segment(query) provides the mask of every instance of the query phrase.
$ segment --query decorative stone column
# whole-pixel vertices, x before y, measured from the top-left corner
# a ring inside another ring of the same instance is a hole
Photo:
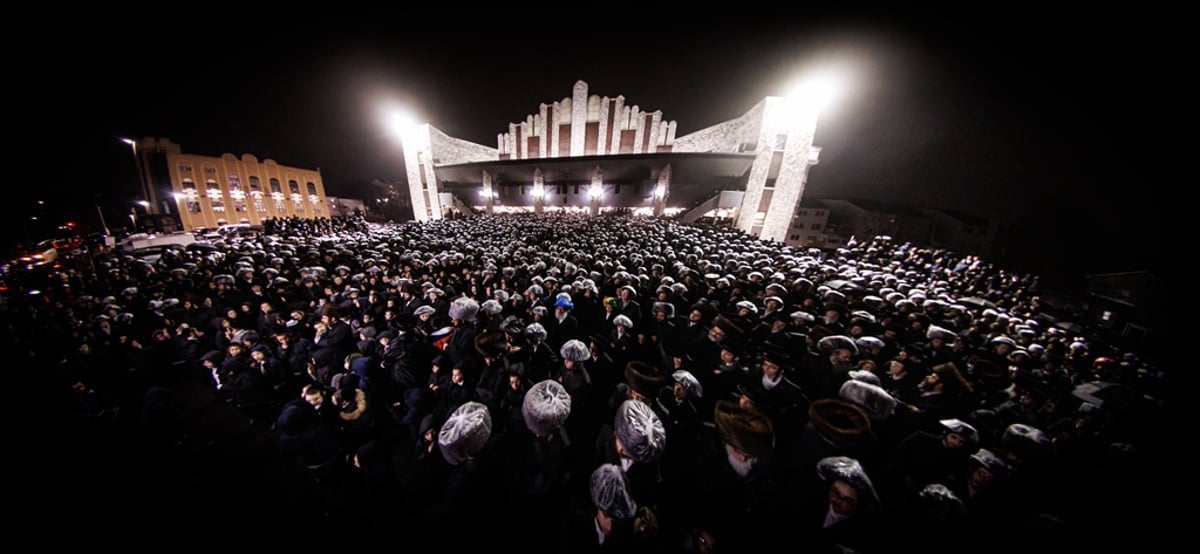
[[[427,195],[422,173],[422,164],[431,163],[432,158],[429,148],[429,125],[420,125],[403,131],[401,135],[402,147],[409,189],[415,220],[421,222],[433,219],[440,219],[440,204],[437,199],[436,186]],[[431,211],[431,206],[435,208]]]
[[[752,163],[742,203],[738,211],[735,225],[741,231],[748,234],[752,232],[754,221],[760,205],[774,152],[774,143],[776,135],[786,127],[780,125],[786,117],[784,107],[784,99],[779,97],[768,97],[765,102],[755,149],[755,157]]]
[[[540,168],[535,168],[534,179],[532,192],[534,199],[534,213],[542,213],[544,208],[545,190],[543,174]]]
[[[653,192],[653,214],[657,217],[662,216],[665,210],[666,200],[669,195],[669,191],[671,171],[671,167],[668,163],[662,170],[659,175],[656,187]]]
[[[482,180],[483,186],[482,193],[484,197],[485,213],[490,215],[493,214],[494,200],[495,195],[493,187],[493,180],[491,175],[484,169],[482,172]]]
[[[792,222],[795,210],[802,196],[806,181],[809,166],[817,164],[817,156],[819,149],[812,146],[817,119],[817,113],[814,105],[796,103],[787,110],[789,119],[786,123],[787,135],[783,155],[772,198],[765,217],[760,235],[762,239],[782,242],[786,237]]]
[[[603,173],[598,165],[593,169],[591,184],[588,192],[589,200],[589,214],[596,217],[600,212],[600,203],[603,192]]]

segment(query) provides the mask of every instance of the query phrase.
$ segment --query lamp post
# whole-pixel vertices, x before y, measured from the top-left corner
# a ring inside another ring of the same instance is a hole
[[[127,138],[121,138],[121,140],[130,146],[132,151],[135,168],[138,176],[142,199],[140,202],[146,209],[147,214],[153,213],[153,195],[148,185],[142,165],[139,153],[137,141]]]

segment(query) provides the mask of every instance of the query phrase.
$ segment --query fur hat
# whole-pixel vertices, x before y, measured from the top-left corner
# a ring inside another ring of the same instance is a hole
[[[488,408],[479,402],[470,401],[459,406],[449,417],[443,425],[438,435],[439,447],[445,460],[452,465],[457,465],[473,457],[481,451],[490,437],[492,423]]]
[[[497,358],[503,355],[507,349],[507,344],[506,337],[502,331],[486,331],[475,336],[474,341],[474,345],[477,352],[481,355],[488,358]]]
[[[853,339],[847,336],[841,335],[831,335],[821,338],[818,342],[817,346],[822,353],[829,354],[836,350],[849,350],[855,355],[859,354],[858,348]]]
[[[839,395],[842,399],[852,402],[865,409],[871,419],[877,421],[884,420],[891,416],[897,404],[897,400],[879,385],[852,379],[844,382],[839,391]]]
[[[587,345],[578,339],[570,339],[564,343],[560,350],[560,355],[563,360],[567,360],[575,362],[585,361],[591,356],[590,351]]]
[[[632,519],[636,513],[637,509],[636,503],[629,491],[630,487],[625,473],[618,464],[603,464],[591,473],[589,485],[590,496],[593,504],[601,511],[611,518],[622,520]]]
[[[956,394],[962,392],[970,392],[974,389],[971,384],[962,374],[953,362],[946,362],[933,367],[931,371],[938,376],[938,381],[943,384],[943,388],[949,393]]]
[[[435,308],[429,305],[422,305],[415,309],[413,313],[414,316],[419,317],[425,314],[433,314],[437,311]]]
[[[743,328],[736,324],[734,322],[722,315],[718,315],[713,319],[712,326],[718,327],[725,332],[726,336],[735,338],[743,336],[744,332]]]
[[[817,475],[828,484],[839,480],[848,484],[858,492],[860,505],[869,508],[877,507],[881,503],[869,477],[860,463],[855,459],[844,456],[834,456],[821,459],[817,464]]]
[[[628,455],[636,462],[649,463],[657,460],[662,454],[665,448],[666,434],[661,420],[647,404],[634,400],[626,400],[618,408],[614,423],[614,433]]]
[[[656,367],[641,361],[634,360],[627,363],[625,370],[625,382],[631,389],[645,397],[652,399],[656,398],[659,391],[668,381]]]
[[[672,373],[672,379],[677,383],[681,384],[687,391],[688,395],[698,398],[702,398],[703,390],[699,381],[689,372],[685,370],[678,370]]]
[[[809,407],[810,422],[823,439],[838,448],[846,448],[860,445],[873,439],[869,415],[861,406],[841,399],[821,398],[813,401]]]
[[[1047,435],[1039,429],[1025,424],[1013,423],[1007,427],[1003,434],[1001,441],[1002,446],[1010,453],[1016,455],[1022,459],[1035,458],[1042,454],[1048,453],[1052,445],[1051,441]]]
[[[979,444],[979,434],[977,430],[969,424],[958,419],[944,419],[939,421],[940,425],[947,431],[957,434],[971,444]]]
[[[449,308],[449,317],[454,320],[459,320],[468,321],[475,318],[480,308],[478,302],[473,299],[465,297],[461,297],[455,299],[451,304]]]
[[[522,415],[527,428],[536,436],[544,437],[552,434],[562,426],[570,414],[571,406],[571,400],[570,396],[561,384],[553,380],[545,380],[531,386],[525,395],[522,405]]]
[[[734,400],[718,400],[714,410],[714,422],[721,440],[737,450],[755,458],[769,457],[773,452],[775,444],[773,425],[766,413],[756,409],[744,409]]]
[[[526,339],[533,344],[539,344],[544,342],[548,335],[547,331],[542,324],[535,322],[526,326],[523,333]]]

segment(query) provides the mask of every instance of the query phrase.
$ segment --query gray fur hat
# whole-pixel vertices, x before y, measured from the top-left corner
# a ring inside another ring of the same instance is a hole
[[[475,318],[480,308],[478,302],[473,299],[465,297],[461,297],[455,299],[451,304],[449,308],[449,318],[456,320],[471,320]]]
[[[647,404],[636,400],[625,400],[617,411],[614,424],[615,435],[630,457],[636,462],[647,463],[655,461],[664,453],[666,437],[665,429],[661,420]]]
[[[629,519],[633,517],[637,509],[636,503],[629,491],[628,479],[620,466],[613,464],[603,464],[592,472],[589,485],[591,500],[595,506],[607,515],[615,519]]]
[[[449,417],[443,425],[438,435],[439,447],[446,461],[452,465],[457,465],[471,458],[480,452],[490,437],[492,423],[488,408],[482,403],[471,401],[459,406]]]
[[[570,415],[571,399],[564,387],[555,380],[544,380],[532,386],[525,395],[522,406],[522,415],[527,428],[536,435],[542,437],[549,436],[559,429]]]
[[[587,345],[578,339],[570,339],[564,343],[560,350],[560,355],[562,359],[577,362],[586,360],[591,356],[590,351]]]

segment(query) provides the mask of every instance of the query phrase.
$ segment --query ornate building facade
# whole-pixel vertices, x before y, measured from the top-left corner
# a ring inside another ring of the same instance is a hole
[[[289,217],[314,218],[331,216],[320,170],[285,166],[269,159],[261,161],[249,154],[238,157],[230,153],[214,156],[183,153],[179,145],[163,138],[144,138],[136,145],[142,154],[139,160],[140,168],[148,182],[146,199],[153,213],[163,217],[175,214],[183,229],[188,231],[237,223],[261,224],[265,219]]]

